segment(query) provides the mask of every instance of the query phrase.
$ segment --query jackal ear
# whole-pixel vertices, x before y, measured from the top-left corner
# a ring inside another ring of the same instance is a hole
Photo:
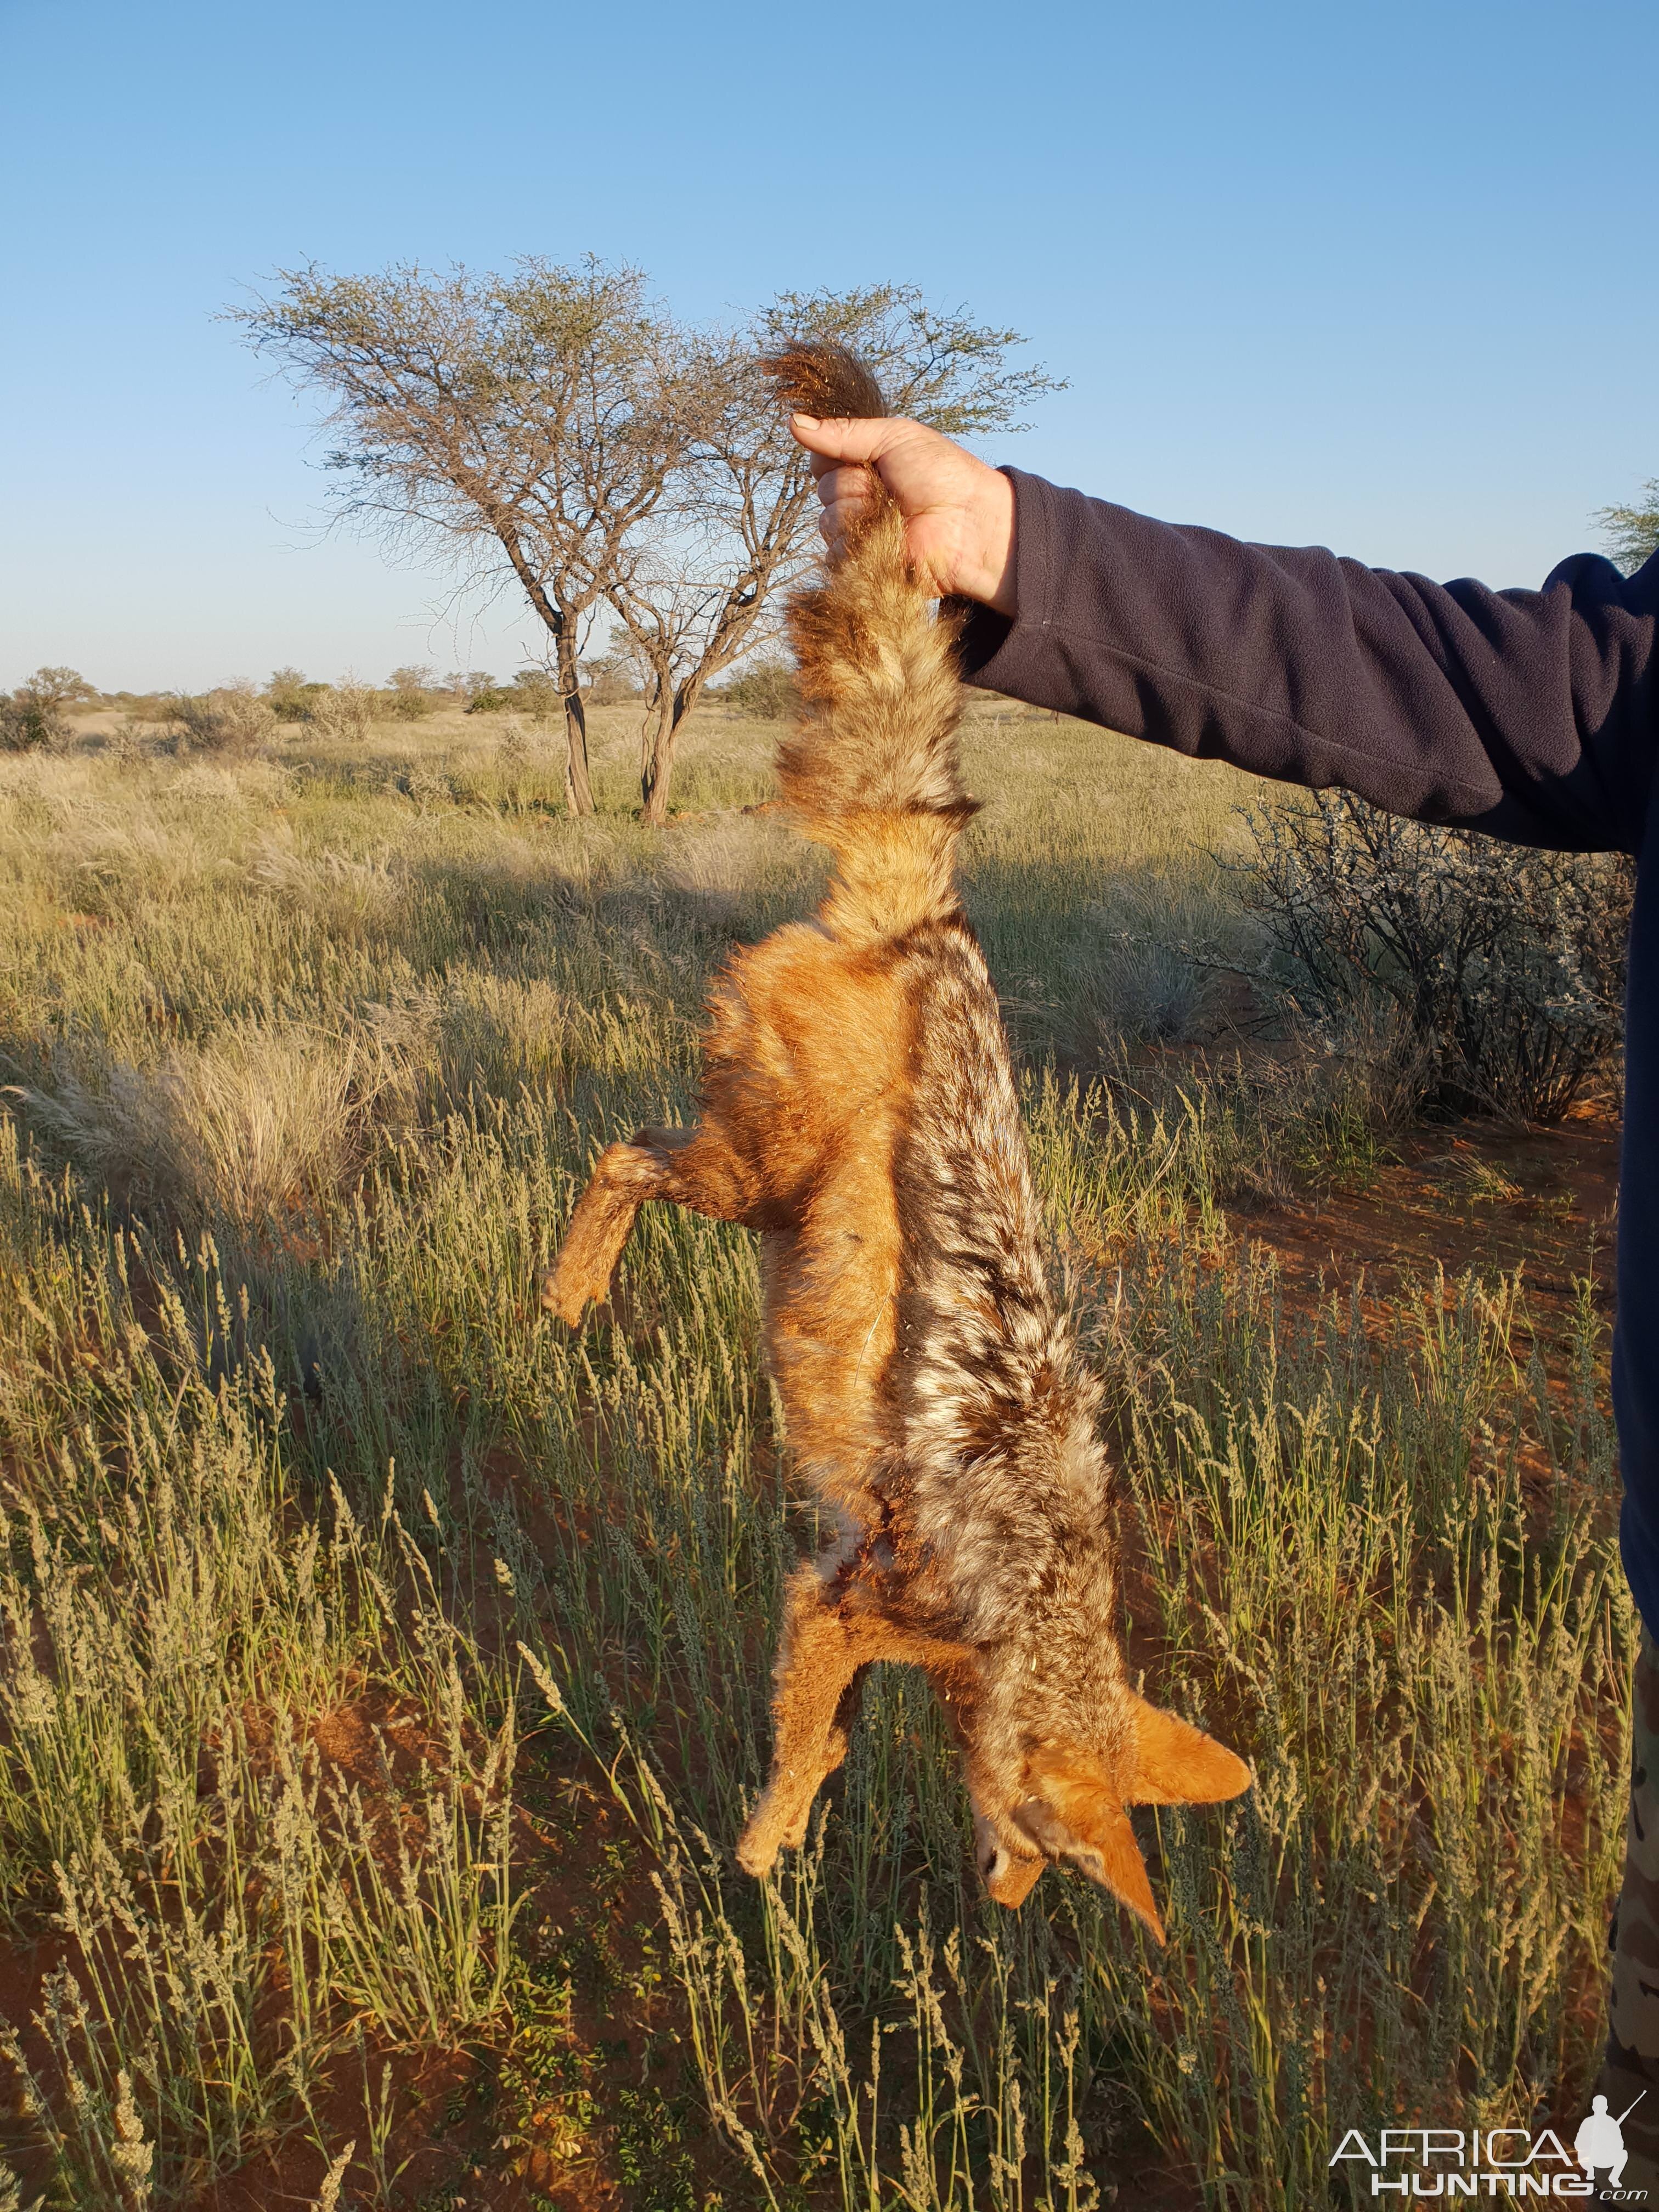
[[[1174,1714],[1137,1698],[1134,1704],[1133,1771],[1124,1777],[1123,1796],[1130,1803],[1208,1803],[1234,1798],[1251,1785],[1250,1770],[1232,1752]]]
[[[1034,1759],[1030,1778],[1040,1792],[1017,1808],[1017,1820],[1050,1856],[1066,1859],[1111,1893],[1139,1917],[1158,1944],[1164,1942],[1164,1931],[1156,1908],[1146,1866],[1127,1814],[1100,1761],[1090,1755],[1057,1749]]]

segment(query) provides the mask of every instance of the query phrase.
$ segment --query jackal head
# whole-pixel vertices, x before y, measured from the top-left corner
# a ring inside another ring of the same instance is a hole
[[[1126,1809],[1131,1804],[1208,1803],[1231,1799],[1250,1786],[1250,1770],[1232,1752],[1178,1717],[1148,1703],[1124,1686],[1115,1754],[1109,1757],[1066,1741],[1042,1744],[1024,1754],[1018,1790],[985,1791],[969,1761],[980,1868],[990,1896],[1007,1906],[1021,1903],[1048,1863],[1068,1862],[1107,1889],[1137,1915],[1160,1944],[1165,1939],[1146,1867]]]

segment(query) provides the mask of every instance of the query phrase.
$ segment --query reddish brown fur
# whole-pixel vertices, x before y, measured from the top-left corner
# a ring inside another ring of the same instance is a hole
[[[659,1198],[757,1229],[761,1239],[768,1341],[797,1462],[842,1530],[829,1553],[791,1579],[777,1668],[774,1772],[738,1850],[755,1874],[802,1838],[817,1788],[844,1756],[863,1670],[884,1659],[922,1667],[942,1698],[962,1750],[990,1893],[1016,1905],[1048,1861],[1069,1859],[1109,1887],[1162,1937],[1126,1804],[1223,1799],[1249,1784],[1234,1754],[1137,1696],[1123,1676],[1106,1464],[1094,1429],[1095,1390],[1048,1293],[1015,1095],[994,994],[955,891],[954,847],[972,810],[957,775],[953,639],[905,561],[901,520],[881,498],[844,562],[790,610],[806,718],[779,754],[784,799],[800,826],[834,853],[836,870],[819,915],[734,955],[713,994],[701,1121],[692,1131],[647,1129],[604,1153],[577,1207],[544,1295],[568,1323],[603,1297],[641,1202]],[[870,411],[874,386],[850,356],[799,348],[772,365],[787,395],[818,415]]]

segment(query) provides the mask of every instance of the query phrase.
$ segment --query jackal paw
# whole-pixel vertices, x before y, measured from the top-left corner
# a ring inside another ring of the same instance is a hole
[[[543,1280],[541,1297],[543,1305],[573,1328],[578,1325],[588,1304],[603,1304],[610,1292],[610,1275],[600,1277],[594,1269],[562,1259]]]
[[[775,1863],[782,1839],[769,1822],[763,1821],[762,1811],[757,1811],[746,1826],[737,1844],[735,1855],[738,1864],[744,1872],[757,1878],[769,1873]]]
[[[769,1790],[762,1798],[744,1830],[736,1848],[737,1861],[744,1871],[757,1877],[770,1871],[781,1850],[799,1849],[804,1844],[811,1812],[812,1799],[793,1809],[773,1802]]]

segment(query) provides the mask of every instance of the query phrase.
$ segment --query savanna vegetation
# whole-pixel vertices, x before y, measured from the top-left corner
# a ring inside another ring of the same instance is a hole
[[[820,864],[764,811],[779,676],[710,707],[662,829],[639,822],[639,707],[585,703],[592,812],[570,810],[563,690],[550,716],[409,671],[367,707],[294,672],[155,716],[51,702],[52,739],[0,759],[0,1894],[8,2203],[88,2207],[769,2207],[775,2212],[1075,2212],[1109,2203],[1278,2211],[1347,2201],[1326,2164],[1347,2127],[1576,2121],[1599,2046],[1601,1948],[1621,1852],[1632,1613],[1618,1568],[1604,1364],[1613,1047],[1576,915],[1617,910],[1618,872],[1598,866],[1496,977],[1491,944],[1422,991],[1373,936],[1304,933],[1334,831],[1236,777],[989,700],[969,718],[968,893],[1025,1066],[1025,1110],[1055,1253],[1111,1408],[1133,1652],[1153,1690],[1252,1757],[1257,1787],[1232,1807],[1137,1814],[1170,1932],[1163,1952],[1081,1880],[1050,1873],[1017,1914],[980,1898],[955,1768],[926,1691],[897,1669],[878,1680],[806,1850],[763,1886],[736,1875],[730,1850],[766,1766],[769,1656],[781,1578],[812,1537],[757,1350],[755,1253],[744,1235],[673,1212],[642,1220],[611,1305],[575,1337],[539,1316],[535,1286],[599,1145],[690,1109],[703,988],[726,949],[810,905]],[[1547,1039],[1554,1007],[1579,1058],[1522,1128],[1488,1031],[1458,1021],[1502,983],[1510,1031]],[[1390,848],[1376,868],[1429,915],[1456,852]]]

